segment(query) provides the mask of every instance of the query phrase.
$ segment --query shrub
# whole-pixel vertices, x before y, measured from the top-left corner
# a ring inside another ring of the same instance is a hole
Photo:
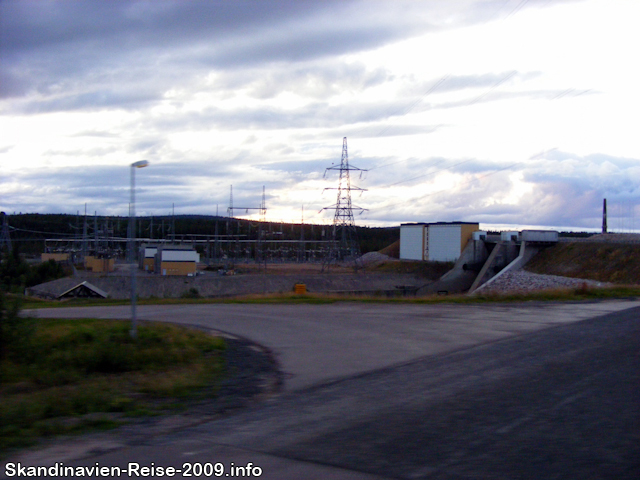
[[[184,292],[181,296],[181,298],[192,299],[202,298],[197,288],[193,287],[191,287],[188,291]]]
[[[8,292],[17,293],[21,293],[26,288],[60,278],[66,275],[63,267],[58,263],[52,260],[40,264],[34,267],[29,266],[21,257],[16,246],[10,253],[6,252],[0,265],[0,289]]]
[[[23,357],[29,353],[29,347],[34,331],[34,323],[32,319],[26,318],[20,316],[20,304],[18,298],[9,303],[3,291],[0,291],[0,360],[7,358],[18,358]]]

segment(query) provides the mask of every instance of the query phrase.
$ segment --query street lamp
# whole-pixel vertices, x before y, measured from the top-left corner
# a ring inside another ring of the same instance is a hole
[[[135,253],[135,240],[136,236],[135,229],[135,169],[147,167],[150,163],[146,160],[141,160],[131,164],[131,178],[130,201],[129,241],[129,259],[131,274],[131,317],[132,323],[130,333],[131,337],[135,339],[137,335],[136,302],[136,276]]]

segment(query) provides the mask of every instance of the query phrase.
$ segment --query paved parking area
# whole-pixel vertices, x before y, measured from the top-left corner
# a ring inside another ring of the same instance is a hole
[[[61,461],[70,466],[171,466],[177,468],[208,464],[224,468],[223,476],[236,476],[233,467],[259,466],[261,477],[276,480],[311,479],[367,480],[388,478],[444,480],[479,478],[536,478],[637,479],[640,472],[637,421],[640,402],[638,350],[640,301],[617,301],[600,303],[438,306],[343,303],[331,305],[200,305],[140,307],[141,318],[196,325],[250,338],[272,349],[289,375],[286,393],[238,414],[157,435],[137,431],[134,439],[119,431],[92,434],[23,453],[9,460],[29,465],[50,465]],[[41,317],[129,318],[127,306],[38,311]],[[3,465],[0,478],[8,478]]]
[[[425,356],[449,352],[521,334],[640,306],[640,301],[609,301],[589,303],[545,303],[460,305],[452,304],[425,305],[407,304],[340,303],[325,305],[214,304],[138,306],[138,315],[140,319],[200,326],[247,338],[271,349],[285,374],[285,389],[294,390],[402,363]],[[130,307],[122,306],[48,309],[33,311],[35,315],[44,318],[101,318],[130,319]]]

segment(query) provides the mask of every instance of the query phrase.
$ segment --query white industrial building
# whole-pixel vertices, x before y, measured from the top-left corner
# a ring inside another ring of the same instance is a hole
[[[473,232],[479,231],[479,224],[468,222],[438,222],[436,223],[423,223],[401,224],[400,233],[400,259],[409,260],[450,261],[456,261],[472,236]]]

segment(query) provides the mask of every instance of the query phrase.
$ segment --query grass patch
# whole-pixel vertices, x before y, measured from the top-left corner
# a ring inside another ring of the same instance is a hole
[[[413,274],[429,280],[436,280],[453,268],[454,262],[416,261],[395,261],[393,262],[385,262],[371,267],[367,267],[367,271],[373,273]]]
[[[533,301],[570,301],[630,298],[640,297],[640,285],[617,285],[609,287],[589,287],[585,285],[575,288],[568,288],[527,292],[523,291],[507,293],[480,293],[472,295],[465,294],[420,296],[416,297],[408,296],[364,295],[308,293],[302,295],[293,293],[255,294],[222,298],[195,298],[186,295],[181,298],[151,298],[138,300],[139,305],[219,304],[330,304],[340,302],[381,303],[415,303],[422,304],[445,303],[471,303]],[[98,299],[79,299],[62,303],[55,301],[31,301],[27,299],[23,304],[24,308],[52,308],[80,306],[130,305],[128,300]]]
[[[378,295],[358,295],[336,294],[308,293],[303,295],[292,293],[241,296],[228,299],[210,300],[202,300],[197,303],[267,304],[331,304],[340,302],[379,303],[440,304],[442,303],[471,304],[498,302],[557,301],[571,301],[621,299],[635,298],[640,297],[640,286],[589,287],[585,284],[575,288],[555,289],[527,292],[495,293],[481,293],[472,295],[458,294],[444,296],[435,294],[426,296],[410,297]]]
[[[399,297],[348,295],[341,295],[335,294],[329,295],[308,293],[304,295],[289,294],[259,295],[241,297],[225,300],[225,303],[294,303],[327,304],[347,301],[365,303],[397,303],[430,304],[452,303],[461,304],[472,304],[494,302],[561,301],[573,301],[640,298],[640,286],[633,285],[627,286],[623,285],[608,287],[590,287],[585,284],[574,288],[554,289],[528,292],[494,293],[482,293],[471,295],[463,294],[445,295],[434,295],[414,297]]]
[[[561,242],[538,253],[526,266],[526,270],[536,273],[558,275],[621,284],[640,284],[640,245],[636,244],[627,245],[623,244],[587,242]]]
[[[0,365],[0,450],[28,445],[41,437],[114,426],[126,420],[127,415],[156,414],[172,407],[172,399],[190,397],[206,386],[213,385],[222,373],[224,341],[206,333],[166,324],[143,323],[139,327],[136,341],[129,337],[129,321],[93,320],[42,320],[24,319],[28,332],[23,342],[7,349]]]
[[[62,301],[56,300],[47,300],[34,297],[25,297],[14,295],[15,298],[19,298],[21,306],[24,309],[55,308],[63,308],[77,306],[105,306],[109,305],[113,306],[124,305],[130,305],[130,299],[114,299],[76,298]],[[141,298],[138,302],[145,302]],[[6,296],[11,299],[11,294]]]

